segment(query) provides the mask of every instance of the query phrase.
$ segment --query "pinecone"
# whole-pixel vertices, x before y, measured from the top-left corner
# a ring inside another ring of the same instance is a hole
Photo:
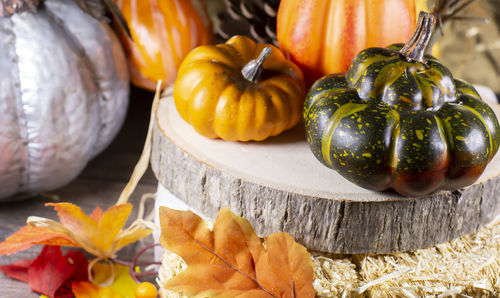
[[[130,30],[127,23],[122,14],[120,10],[116,4],[113,0],[74,0],[77,5],[86,13],[99,20],[104,21],[108,21],[107,14],[109,14],[113,17],[116,22],[124,31],[131,38]]]
[[[97,0],[74,0],[77,5],[85,12],[95,18],[101,20],[105,20],[106,9],[103,3],[103,1]]]
[[[259,43],[269,43],[277,45],[276,28],[276,18],[280,0],[224,0],[226,7],[226,13],[222,13],[219,17],[221,20],[221,24],[217,31],[217,37],[225,41],[235,35],[245,35],[250,37]]]

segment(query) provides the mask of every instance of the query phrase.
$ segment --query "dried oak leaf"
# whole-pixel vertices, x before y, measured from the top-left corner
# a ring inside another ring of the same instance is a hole
[[[312,286],[314,277],[310,255],[303,246],[295,242],[289,234],[285,233],[273,234],[266,239],[265,248],[262,241],[255,233],[250,223],[245,219],[232,214],[228,208],[220,209],[211,232],[205,222],[198,216],[191,212],[173,210],[162,206],[160,211],[161,236],[160,241],[165,248],[181,256],[188,266],[186,270],[174,277],[165,284],[165,288],[190,296],[205,297],[315,297],[315,292]]]
[[[23,227],[4,241],[0,243],[0,255],[14,253],[28,248],[36,244],[43,244],[65,246],[73,246],[80,247],[96,256],[104,258],[112,258],[116,252],[121,248],[144,237],[149,235],[152,231],[138,224],[132,224],[128,229],[122,229],[124,226],[132,210],[132,205],[128,203],[113,206],[104,212],[98,206],[89,217],[78,206],[70,203],[49,203],[45,206],[53,206],[57,212],[60,222],[45,218],[33,217],[28,218],[28,226]]]

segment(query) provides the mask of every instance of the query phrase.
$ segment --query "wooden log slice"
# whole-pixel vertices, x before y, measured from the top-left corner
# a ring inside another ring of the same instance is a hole
[[[171,93],[161,100],[156,116],[156,123],[153,134],[152,167],[158,179],[163,186],[201,215],[214,219],[219,209],[228,206],[234,212],[250,220],[259,235],[264,236],[280,231],[286,231],[310,250],[349,254],[358,253],[387,253],[417,249],[441,243],[475,231],[500,213],[500,153],[495,157],[478,181],[472,186],[454,191],[442,191],[423,197],[403,197],[391,192],[374,192],[357,187],[316,160],[305,141],[303,125],[298,125],[295,129],[262,142],[229,142],[204,138],[196,133],[178,114]],[[500,109],[495,105],[495,112],[500,116]]]

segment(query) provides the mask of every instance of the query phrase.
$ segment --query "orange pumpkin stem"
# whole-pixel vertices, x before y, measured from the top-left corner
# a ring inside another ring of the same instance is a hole
[[[256,83],[260,77],[262,70],[262,66],[265,61],[270,55],[272,51],[271,47],[265,47],[256,59],[252,60],[244,66],[241,72],[244,78],[254,83]]]
[[[413,34],[410,39],[400,51],[401,54],[405,56],[408,60],[412,60],[420,62],[425,63],[424,55],[427,47],[432,36],[433,30],[436,23],[436,20],[433,14],[421,11],[419,14],[417,26]]]

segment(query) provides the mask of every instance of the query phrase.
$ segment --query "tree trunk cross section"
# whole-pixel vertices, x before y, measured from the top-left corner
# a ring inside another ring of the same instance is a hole
[[[318,162],[309,150],[300,123],[297,128],[263,142],[250,142],[246,143],[207,139],[197,134],[178,114],[171,94],[167,94],[161,101],[156,112],[156,124],[153,131],[152,168],[161,184],[201,215],[214,219],[220,208],[227,207],[250,221],[259,235],[264,236],[281,231],[287,232],[310,250],[347,254],[362,253],[378,254],[419,249],[441,243],[475,231],[500,213],[500,154],[496,155],[479,180],[472,186],[454,191],[442,191],[426,196],[415,198],[402,197],[392,192],[374,192],[357,187]],[[495,112],[500,116],[500,107],[494,106]]]

